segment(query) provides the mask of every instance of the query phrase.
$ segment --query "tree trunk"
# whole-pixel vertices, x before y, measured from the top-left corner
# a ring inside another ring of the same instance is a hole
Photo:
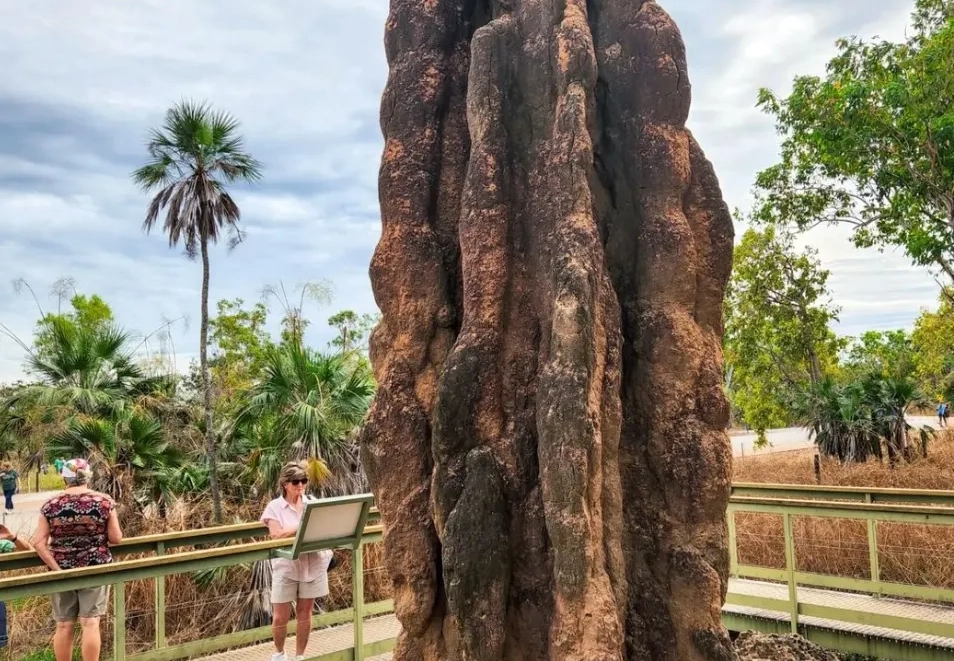
[[[810,380],[813,385],[818,385],[822,380],[822,375],[819,358],[817,353],[813,347],[809,349],[808,353],[810,369]]]
[[[728,571],[725,515],[732,453],[725,431],[729,411],[722,385],[721,310],[734,241],[731,219],[710,164],[685,126],[690,94],[683,43],[672,20],[651,0],[392,0],[385,40],[391,75],[381,104],[385,146],[380,178],[383,231],[370,271],[382,321],[372,335],[371,352],[379,389],[362,434],[363,459],[385,523],[387,559],[401,631],[395,660],[729,661],[734,653],[720,618]]]
[[[209,317],[208,308],[210,272],[208,241],[203,236],[200,241],[203,272],[201,299],[200,344],[200,368],[202,373],[206,443],[206,449],[210,474],[210,486],[213,503],[213,511],[215,524],[222,524],[222,506],[218,480],[215,435],[213,425],[212,385],[207,356],[208,332]]]

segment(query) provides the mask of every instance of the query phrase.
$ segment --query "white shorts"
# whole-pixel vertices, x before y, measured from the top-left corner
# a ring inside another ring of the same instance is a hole
[[[300,599],[316,599],[326,596],[327,592],[326,581],[321,577],[309,582],[303,582],[285,577],[273,577],[271,591],[271,604],[278,604],[292,603]]]

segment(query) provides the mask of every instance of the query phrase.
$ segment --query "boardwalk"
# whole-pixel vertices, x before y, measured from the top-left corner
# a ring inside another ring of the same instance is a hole
[[[348,624],[312,632],[306,658],[351,649],[354,642],[353,626]],[[203,657],[206,661],[268,661],[275,649],[270,642]],[[394,638],[399,634],[400,626],[393,614],[366,620],[364,624],[364,639],[366,644]],[[392,656],[389,652],[378,656],[370,657],[365,661],[390,661]],[[294,637],[290,635],[286,649],[294,649]]]
[[[954,625],[954,606],[924,604],[903,600],[799,587],[799,600],[803,605],[846,609],[866,613],[877,614]],[[848,623],[816,617],[802,616],[799,620],[802,625],[865,636],[914,644],[954,652],[954,639],[910,632]],[[309,654],[316,656],[349,648],[354,640],[351,624],[313,632]],[[755,596],[784,600],[788,598],[787,586],[782,584],[730,578],[729,594]],[[367,620],[365,624],[365,642],[369,643],[396,637],[400,627],[392,614]],[[203,657],[207,661],[258,661],[269,658],[273,646],[268,643]],[[726,605],[723,612],[750,618],[789,622],[789,613],[750,608],[734,605]],[[374,657],[368,661],[389,661],[392,657],[390,653]]]
[[[954,605],[926,604],[901,599],[799,587],[798,592],[799,603],[804,607],[838,608],[863,613],[918,620],[925,623],[935,623],[954,625]],[[875,638],[915,644],[954,652],[954,639],[898,630],[803,615],[798,620],[801,625]],[[732,578],[729,583],[729,593],[733,595],[743,595],[784,600],[788,599],[788,586],[783,584]],[[722,612],[760,619],[790,622],[790,615],[784,612],[772,611],[735,605],[726,605]]]

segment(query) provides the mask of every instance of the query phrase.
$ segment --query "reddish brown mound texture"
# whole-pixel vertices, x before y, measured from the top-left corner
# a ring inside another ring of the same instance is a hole
[[[596,660],[713,661],[734,658],[720,618],[727,573],[725,515],[730,469],[726,405],[721,388],[721,306],[731,259],[733,229],[713,170],[685,126],[690,97],[683,42],[675,25],[656,3],[644,0],[392,0],[385,41],[391,73],[381,106],[386,145],[380,176],[383,233],[370,272],[383,319],[371,342],[379,391],[363,436],[364,458],[383,517],[396,609],[404,629],[396,651],[398,661]]]

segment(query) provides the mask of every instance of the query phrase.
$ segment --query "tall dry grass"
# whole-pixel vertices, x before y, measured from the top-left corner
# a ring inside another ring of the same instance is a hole
[[[173,645],[198,640],[263,625],[267,622],[268,590],[253,590],[253,566],[236,566],[222,570],[206,587],[191,574],[166,576],[166,644]],[[2,661],[19,661],[29,654],[48,648],[54,630],[49,597],[34,597],[7,603],[9,644],[0,654]],[[155,581],[150,579],[125,583],[125,607],[126,647],[129,654],[152,649],[155,639]],[[182,502],[174,503],[164,520],[152,509],[140,513],[124,512],[122,518],[127,536],[141,535],[198,528],[211,518],[207,502]],[[390,588],[383,562],[383,553],[378,543],[365,547],[364,560],[365,601],[372,602],[389,598]],[[352,600],[351,555],[346,552],[337,552],[339,564],[329,575],[329,595],[322,606],[328,611],[351,607]],[[261,506],[230,507],[229,519],[237,522],[255,520],[261,514]],[[104,650],[111,650],[114,622],[111,599],[109,612],[102,622]],[[195,549],[186,547],[173,551],[178,553]],[[25,570],[17,573],[26,574],[42,570]]]
[[[881,580],[954,589],[954,526],[878,523],[877,532]],[[796,566],[801,571],[864,579],[870,578],[869,551],[866,522],[821,518],[797,517],[793,520]],[[954,486],[954,432],[941,433],[929,446],[927,458],[918,457],[892,468],[875,460],[862,464],[843,464],[830,460],[821,460],[821,485],[953,490]],[[736,519],[740,563],[781,569],[785,563],[781,516],[738,512]],[[734,482],[816,484],[813,450],[736,458],[734,466]]]

